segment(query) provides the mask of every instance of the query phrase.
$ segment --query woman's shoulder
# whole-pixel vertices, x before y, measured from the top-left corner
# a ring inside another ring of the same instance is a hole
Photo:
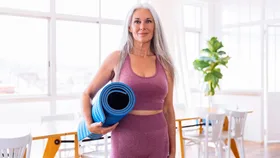
[[[104,61],[104,64],[108,65],[112,65],[113,67],[118,64],[118,63],[120,59],[120,54],[121,54],[119,50],[118,50],[111,52],[106,58]]]
[[[119,51],[121,50],[117,50],[112,52],[108,55],[107,59],[108,58],[112,60],[119,60],[121,52]]]

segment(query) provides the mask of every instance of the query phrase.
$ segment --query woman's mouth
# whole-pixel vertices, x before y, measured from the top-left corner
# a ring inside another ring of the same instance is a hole
[[[145,36],[149,33],[138,33],[138,36]]]

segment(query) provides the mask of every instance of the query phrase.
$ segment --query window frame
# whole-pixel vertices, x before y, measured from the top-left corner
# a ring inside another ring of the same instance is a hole
[[[199,34],[198,38],[199,36],[199,48],[197,56],[198,54],[199,56],[199,52],[202,48],[202,44],[204,35],[205,34],[203,30],[203,17],[202,19],[203,13],[203,8],[205,4],[206,6],[206,4],[201,2],[201,3],[197,1],[190,0],[190,1],[185,2],[184,5],[188,5],[196,7],[200,7],[200,28],[196,28],[188,27],[184,26],[184,33],[186,34],[187,32],[192,33],[197,33]],[[193,93],[201,93],[202,91],[198,88],[190,88],[190,92]],[[186,52],[186,56],[188,56],[188,52]],[[186,58],[185,61],[186,62],[188,62]],[[189,71],[189,67],[188,70],[186,71]],[[188,78],[190,77],[189,75]],[[191,83],[186,83],[189,84]]]
[[[47,72],[48,82],[48,90],[47,95],[35,95],[37,94],[26,96],[22,96],[18,95],[14,96],[0,96],[0,104],[34,102],[43,101],[50,102],[50,114],[56,114],[56,100],[65,100],[78,99],[81,97],[81,93],[63,94],[57,94],[56,72],[57,68],[56,61],[56,24],[57,20],[71,21],[80,22],[90,23],[94,23],[98,24],[99,38],[99,50],[98,54],[99,56],[99,61],[98,65],[100,66],[101,62],[101,29],[101,24],[116,25],[121,25],[125,22],[123,20],[107,19],[101,18],[101,0],[99,0],[99,17],[93,17],[63,14],[56,13],[55,8],[55,0],[50,0],[50,10],[47,12],[26,10],[22,9],[16,9],[12,8],[0,7],[0,14],[7,15],[17,16],[21,17],[42,18],[48,20],[48,37],[47,42],[48,48],[47,52],[48,52],[47,66],[48,68]],[[137,0],[137,4],[141,2],[141,0]]]

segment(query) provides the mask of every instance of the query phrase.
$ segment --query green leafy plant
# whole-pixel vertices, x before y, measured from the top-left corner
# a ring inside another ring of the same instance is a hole
[[[228,62],[230,58],[226,53],[226,52],[219,49],[223,48],[223,46],[222,42],[218,41],[217,37],[212,37],[208,42],[207,40],[208,48],[202,49],[201,51],[201,55],[198,59],[194,60],[193,64],[194,68],[200,72],[202,72],[204,78],[205,87],[204,91],[206,96],[211,96],[215,95],[215,90],[217,86],[220,90],[219,82],[221,78],[222,80],[223,75],[221,72],[220,66],[224,66],[227,67]]]

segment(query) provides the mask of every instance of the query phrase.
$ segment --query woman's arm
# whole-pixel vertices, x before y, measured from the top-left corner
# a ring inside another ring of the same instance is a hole
[[[164,114],[167,121],[168,128],[169,140],[169,150],[170,154],[169,157],[175,158],[176,148],[176,133],[175,120],[175,116],[173,104],[173,91],[174,83],[173,79],[170,74],[170,73],[167,72],[168,84],[168,93],[165,99],[164,106]]]
[[[112,53],[105,59],[105,60],[102,64],[97,73],[93,79],[90,84],[84,92],[82,98],[82,112],[87,126],[90,132],[98,134],[105,134],[113,130],[117,125],[117,124],[114,125],[110,127],[102,128],[102,123],[93,123],[92,116],[92,108],[91,101],[98,91],[112,79],[112,74],[114,71],[115,66],[117,65],[119,60],[120,54],[121,53],[117,51]]]

